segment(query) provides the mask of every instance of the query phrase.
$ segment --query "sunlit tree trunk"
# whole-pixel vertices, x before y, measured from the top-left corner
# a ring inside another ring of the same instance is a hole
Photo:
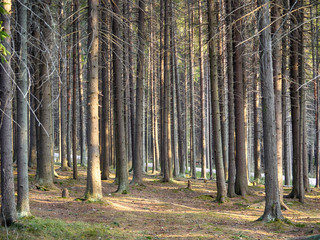
[[[88,95],[88,156],[87,179],[87,183],[85,195],[86,199],[95,201],[102,198],[102,193],[100,171],[99,133],[99,89],[98,66],[99,41],[98,36],[98,12],[99,0],[88,0],[88,30],[89,34],[88,41],[88,88],[87,87]]]
[[[259,17],[260,43],[260,50],[261,54],[260,61],[260,74],[262,90],[262,101],[263,127],[264,133],[263,137],[264,143],[265,171],[265,185],[266,195],[265,199],[266,201],[264,213],[260,220],[267,222],[278,220],[282,220],[283,218],[281,211],[279,192],[279,188],[277,164],[277,152],[276,121],[274,105],[275,107],[275,100],[273,84],[272,50],[271,42],[271,37],[269,4],[270,4],[268,0],[260,0],[257,4],[261,7]]]

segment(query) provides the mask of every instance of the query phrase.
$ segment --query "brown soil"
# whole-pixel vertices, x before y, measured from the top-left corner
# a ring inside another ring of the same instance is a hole
[[[71,171],[63,172],[58,169],[59,178],[55,179],[56,188],[51,190],[39,189],[32,183],[30,192],[31,210],[34,216],[46,218],[55,218],[70,222],[77,221],[105,223],[113,229],[124,233],[124,239],[260,239],[285,239],[316,234],[320,233],[320,189],[312,189],[311,193],[306,196],[305,204],[301,204],[296,200],[284,199],[290,209],[283,212],[289,223],[278,222],[270,223],[264,223],[255,221],[263,214],[264,208],[263,202],[264,198],[264,187],[250,187],[252,193],[248,196],[229,199],[223,204],[219,204],[214,201],[216,194],[216,187],[214,181],[191,180],[192,190],[187,189],[188,179],[181,179],[168,183],[162,183],[158,175],[146,175],[144,179],[144,186],[131,186],[127,195],[114,194],[117,186],[113,183],[114,179],[102,181],[104,197],[102,203],[90,203],[76,199],[84,196],[86,181],[85,177],[86,173],[84,168],[79,168],[79,180],[73,180]],[[69,190],[70,198],[62,198],[61,193],[65,187]],[[286,193],[291,189],[285,189]]]

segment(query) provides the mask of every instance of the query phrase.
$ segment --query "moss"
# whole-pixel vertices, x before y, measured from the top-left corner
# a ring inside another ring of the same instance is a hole
[[[113,238],[120,239],[123,237],[123,234],[112,231],[107,225],[98,223],[91,224],[83,222],[79,222],[67,223],[67,222],[55,219],[50,219],[33,217],[29,217],[20,220],[11,227],[9,228],[7,237],[5,228],[0,228],[0,239],[42,239],[46,239],[50,240],[57,239],[68,239],[72,240],[81,239],[109,239]]]

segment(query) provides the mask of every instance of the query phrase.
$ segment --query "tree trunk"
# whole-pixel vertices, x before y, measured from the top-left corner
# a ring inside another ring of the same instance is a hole
[[[300,42],[299,30],[294,27],[298,25],[299,15],[300,14],[298,10],[296,10],[300,8],[300,3],[293,0],[290,0],[290,4],[293,11],[294,10],[290,19],[293,30],[292,29],[289,36],[290,38],[290,78],[291,82],[290,87],[291,109],[292,121],[292,133],[293,155],[293,187],[292,191],[289,195],[289,197],[294,198],[299,197],[299,173],[300,151],[300,141],[299,137],[300,129],[300,93],[298,88],[299,86],[299,40]]]
[[[98,66],[99,41],[98,36],[98,10],[99,0],[88,0],[88,13],[89,17],[88,22],[88,30],[89,34],[88,41],[88,110],[88,156],[87,179],[87,183],[85,195],[86,199],[95,201],[102,199],[102,193],[100,173],[100,167],[99,136],[99,108],[98,110],[99,102],[99,89]]]
[[[73,72],[72,70],[73,76],[73,89],[72,110],[72,143],[73,165],[73,179],[77,179],[78,178],[77,157],[77,82],[78,82],[77,78],[78,52],[77,53],[78,47],[78,41],[77,36],[78,26],[77,28],[78,22],[79,0],[74,0],[73,3],[73,36],[72,34],[73,40]]]
[[[139,8],[138,31],[138,48],[137,71],[137,78],[136,83],[137,81],[136,94],[136,123],[135,144],[136,148],[135,153],[135,160],[133,163],[133,176],[132,183],[137,184],[142,184],[143,158],[143,149],[144,151],[143,142],[143,136],[144,126],[143,122],[144,100],[144,53],[145,41],[144,37],[145,27],[145,5],[144,1],[140,0],[139,3]]]
[[[13,93],[11,77],[10,54],[5,56],[6,62],[3,62],[0,67],[0,86],[1,116],[0,135],[1,157],[1,221],[3,226],[10,226],[17,218],[15,201],[14,188],[13,166],[12,158],[13,160],[12,129],[12,101]],[[1,16],[3,30],[10,36],[1,41],[6,50],[11,52],[10,25],[10,14],[3,14]],[[9,0],[4,1],[3,8],[9,13],[11,12],[11,1]]]
[[[102,88],[102,108],[101,125],[102,123],[101,130],[101,155],[100,159],[102,167],[101,172],[101,179],[105,180],[109,179],[110,151],[111,151],[110,144],[110,138],[109,115],[109,106],[110,98],[109,100],[110,92],[110,82],[108,73],[109,69],[108,59],[110,58],[109,51],[109,43],[108,39],[105,35],[107,34],[109,21],[107,5],[103,0],[101,3],[101,17],[103,22],[101,28],[102,33],[101,36],[103,40],[101,44],[102,60],[101,64],[102,64],[101,68]]]
[[[50,68],[49,70],[50,62],[50,50],[52,42],[50,24],[51,26],[51,19],[50,15],[46,14],[52,1],[48,0],[38,4],[40,11],[39,13],[41,17],[40,20],[40,32],[42,32],[41,46],[40,75],[40,84],[41,88],[40,97],[41,104],[40,111],[40,121],[42,126],[39,128],[40,133],[38,142],[39,146],[37,169],[37,173],[36,177],[37,181],[40,185],[49,186],[53,186],[53,140],[52,133],[53,135],[52,110],[52,83],[50,77]]]
[[[115,133],[116,158],[118,175],[117,174],[118,182],[118,187],[117,192],[122,193],[127,193],[128,183],[128,172],[125,135],[124,113],[124,109],[123,84],[121,70],[121,61],[120,56],[121,50],[118,43],[118,39],[120,38],[120,25],[119,21],[120,11],[119,7],[120,5],[119,0],[112,1],[112,6],[114,15],[113,18],[112,30],[113,36],[113,58],[112,56],[113,64],[113,84],[114,92],[113,90],[114,98],[114,123],[116,124],[115,129],[116,129]]]
[[[204,62],[202,38],[202,23],[203,25],[202,16],[202,6],[201,1],[203,0],[198,0],[199,14],[199,47],[200,59],[199,57],[200,64],[199,62],[200,70],[200,102],[201,108],[200,106],[201,112],[201,167],[202,165],[201,178],[207,179],[206,178],[206,161],[207,163],[206,154],[207,149],[206,136],[206,118],[205,97],[205,87],[206,85],[204,75]],[[214,48],[213,51],[214,53]]]
[[[17,123],[20,127],[17,128],[17,138],[16,140],[17,148],[18,180],[18,187],[17,210],[19,217],[23,217],[31,215],[30,211],[29,202],[29,194],[28,171],[28,102],[27,104],[28,96],[28,84],[27,67],[28,63],[27,56],[28,58],[27,41],[27,4],[27,0],[24,0],[18,3],[18,12],[19,34],[20,55],[19,60],[19,70],[17,78],[18,91],[17,92]]]
[[[170,0],[165,0],[164,3],[164,107],[165,105],[164,112],[164,129],[161,130],[164,131],[164,140],[163,142],[166,146],[166,151],[164,151],[165,155],[163,157],[164,169],[163,173],[164,173],[163,182],[170,182],[172,175],[171,170],[172,154],[171,135],[171,131],[170,100],[170,63],[169,65],[170,59],[169,36],[169,10],[171,2]]]
[[[268,0],[261,0],[257,2],[261,6],[259,20],[259,31],[261,31],[260,38],[260,50],[261,54],[260,63],[260,73],[262,89],[263,127],[264,133],[263,137],[264,143],[265,171],[265,187],[266,195],[265,199],[266,201],[264,213],[260,220],[267,222],[278,220],[282,220],[283,218],[281,211],[279,192],[279,188],[277,164],[277,143],[275,109],[274,110],[275,100],[273,84],[272,52],[270,23],[269,2]]]
[[[216,173],[217,177],[216,181],[217,187],[217,202],[224,202],[226,195],[226,190],[224,169],[223,158],[223,153],[221,135],[221,123],[220,119],[219,96],[218,82],[217,67],[217,60],[215,40],[216,20],[216,16],[215,7],[214,0],[208,0],[208,9],[209,31],[209,48],[210,70],[211,89],[212,113],[212,123],[214,142],[214,148],[216,169]]]
[[[274,84],[275,106],[275,110],[276,132],[277,161],[278,167],[278,181],[280,197],[280,202],[284,207],[283,196],[283,139],[282,116],[282,78],[281,65],[282,67],[281,60],[282,60],[281,55],[281,41],[279,40],[281,36],[281,20],[280,16],[281,14],[280,10],[281,4],[279,0],[278,0],[273,3],[271,10],[271,20],[275,22],[271,26],[272,38],[275,39],[274,43],[272,47],[272,56],[273,76]]]
[[[67,103],[65,95],[66,93],[66,75],[64,72],[66,62],[65,58],[65,54],[64,41],[62,37],[63,35],[63,27],[64,13],[63,9],[64,5],[62,0],[60,0],[59,5],[60,16],[59,17],[59,28],[60,40],[59,38],[60,43],[61,53],[59,51],[59,79],[60,77],[59,86],[59,94],[60,96],[59,109],[60,140],[59,145],[60,143],[60,149],[59,154],[61,166],[61,170],[63,171],[67,171],[68,169],[67,156],[66,157],[67,151],[67,133],[66,135],[67,130],[66,115],[67,107]]]
[[[228,130],[229,135],[228,138],[229,143],[228,152],[228,158],[229,162],[228,171],[228,197],[235,197],[235,178],[236,174],[235,151],[235,135],[234,137],[235,129],[235,125],[234,102],[234,89],[233,66],[233,55],[232,26],[231,28],[232,20],[232,14],[231,16],[232,8],[232,0],[226,0],[226,13],[227,35],[226,40],[227,38],[227,56],[228,90],[228,99],[229,97],[228,106],[229,111],[228,120],[229,125]]]
[[[190,91],[190,161],[191,175],[193,179],[197,178],[196,173],[196,151],[195,130],[195,124],[194,93],[194,53],[193,55],[194,49],[193,43],[194,35],[193,24],[194,20],[193,7],[194,7],[193,2],[192,0],[191,3],[188,3],[188,7],[189,29],[189,69]]]
[[[241,6],[242,4],[241,0],[235,0],[233,5],[234,17],[235,24],[233,24],[233,36],[234,44],[233,42],[234,51],[233,60],[234,82],[234,93],[235,125],[236,145],[235,143],[236,151],[236,175],[235,190],[236,194],[244,196],[246,195],[248,190],[247,167],[246,159],[245,142],[245,133],[244,110],[244,97],[243,66],[242,59],[244,51],[243,50],[243,45],[237,45],[242,42],[242,35],[243,23]]]

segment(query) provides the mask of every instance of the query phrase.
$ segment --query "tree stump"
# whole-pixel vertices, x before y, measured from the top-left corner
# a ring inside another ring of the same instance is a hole
[[[69,192],[67,188],[64,188],[62,191],[62,198],[69,198]]]
[[[192,181],[188,180],[188,184],[187,189],[193,190],[192,189],[191,182]]]

